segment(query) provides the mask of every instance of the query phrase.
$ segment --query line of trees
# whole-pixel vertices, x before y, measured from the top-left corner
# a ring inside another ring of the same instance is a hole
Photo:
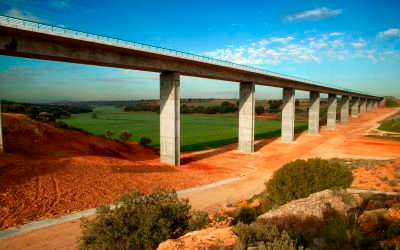
[[[46,104],[35,104],[15,102],[3,100],[1,102],[1,111],[7,113],[17,113],[24,114],[28,115],[31,119],[42,120],[55,121],[55,119],[66,118],[71,116],[71,114],[86,113],[92,112],[91,106],[80,104],[81,105],[73,104],[66,105]]]

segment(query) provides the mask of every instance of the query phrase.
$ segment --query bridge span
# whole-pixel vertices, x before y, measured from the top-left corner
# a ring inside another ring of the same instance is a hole
[[[286,142],[294,141],[295,95],[295,90],[310,91],[310,101],[308,130],[309,134],[319,134],[319,127],[320,93],[328,93],[328,114],[327,123],[328,129],[335,129],[337,109],[337,95],[341,95],[340,123],[347,124],[349,113],[354,117],[361,113],[377,108],[382,97],[362,92],[325,84],[256,68],[202,56],[109,37],[64,28],[0,15],[0,55],[102,66],[147,71],[160,72],[160,160],[165,163],[176,165],[180,165],[180,75],[239,82],[239,150],[249,153],[254,152],[255,84],[283,88],[282,119],[282,140]],[[0,152],[3,147],[0,128]]]

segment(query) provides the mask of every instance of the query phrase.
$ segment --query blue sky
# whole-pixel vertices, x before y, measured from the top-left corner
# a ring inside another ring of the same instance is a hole
[[[92,1],[57,0],[53,1],[0,0],[0,13],[11,16],[119,38],[204,55],[331,84],[381,95],[400,95],[400,1],[377,0],[349,1],[292,1],[288,0],[281,4],[276,1]],[[159,98],[158,74],[145,72],[0,56],[0,97],[4,99],[34,102],[68,100],[122,100]],[[181,77],[181,97],[218,98],[237,98],[239,86],[234,83],[187,77]],[[281,89],[257,86],[256,99],[280,98]],[[299,91],[298,96],[304,97],[308,94]]]

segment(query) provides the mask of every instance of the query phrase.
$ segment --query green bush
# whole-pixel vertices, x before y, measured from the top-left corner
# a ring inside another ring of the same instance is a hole
[[[233,224],[237,224],[239,222],[246,223],[244,224],[249,224],[255,220],[257,219],[257,213],[255,209],[253,208],[248,207],[244,206],[245,207],[239,207],[236,211],[234,218]]]
[[[327,244],[335,249],[339,249],[345,246],[350,247],[359,248],[363,238],[363,234],[357,221],[357,213],[353,214],[344,215],[333,212],[328,216],[322,237]]]
[[[195,211],[191,213],[191,218],[190,218],[187,231],[194,231],[199,230],[204,228],[209,224],[208,213],[204,211]]]
[[[262,106],[256,106],[255,109],[256,114],[259,115],[265,112],[264,107]]]
[[[113,133],[114,132],[110,130],[106,130],[105,133],[105,137],[108,139],[112,139]]]
[[[388,107],[399,107],[400,105],[400,99],[393,97],[385,97],[385,106]]]
[[[123,130],[118,133],[118,138],[121,142],[125,142],[129,140],[132,136],[132,132],[131,134],[130,132],[126,130]]]
[[[269,199],[276,205],[284,204],[292,200],[306,197],[313,193],[332,188],[346,188],[351,185],[353,178],[352,174],[349,168],[337,162],[324,160],[317,158],[305,160],[297,160],[287,163],[281,168],[274,172],[273,177],[265,184]]]
[[[233,231],[239,238],[244,247],[247,247],[253,245],[258,242],[270,242],[280,235],[280,233],[275,225],[269,223],[255,222],[251,223],[250,225],[239,222],[237,225],[233,226]]]
[[[287,232],[284,231],[280,236],[275,238],[272,242],[267,242],[265,246],[265,248],[261,247],[258,248],[261,250],[263,249],[268,250],[298,250],[296,249],[302,250],[305,248],[303,247],[298,245],[296,241],[296,240],[291,239]]]
[[[150,138],[146,137],[141,137],[139,141],[140,144],[144,146],[146,146],[152,143],[151,142],[152,140]]]
[[[161,242],[171,238],[174,239],[179,237],[185,233],[189,228],[190,214],[190,206],[188,200],[184,200],[178,199],[176,191],[169,191],[157,190],[147,197],[140,193],[134,192],[122,196],[120,205],[114,209],[111,209],[107,206],[101,206],[97,208],[95,220],[82,219],[82,227],[81,248],[86,249],[155,249]]]
[[[388,228],[385,234],[386,238],[392,238],[398,235],[400,235],[400,222],[393,222],[395,223],[391,223]]]

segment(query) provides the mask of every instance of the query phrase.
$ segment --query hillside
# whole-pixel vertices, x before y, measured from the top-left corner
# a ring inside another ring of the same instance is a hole
[[[113,202],[116,197],[129,190],[134,189],[147,193],[158,187],[180,189],[207,184],[221,177],[218,173],[226,176],[223,169],[204,174],[201,166],[182,168],[168,166],[159,162],[159,157],[154,149],[144,147],[136,143],[123,143],[85,134],[81,132],[54,127],[47,123],[35,121],[18,114],[2,113],[5,153],[0,156],[0,209],[0,229],[6,228],[42,218],[58,216],[75,211],[83,210]]]

